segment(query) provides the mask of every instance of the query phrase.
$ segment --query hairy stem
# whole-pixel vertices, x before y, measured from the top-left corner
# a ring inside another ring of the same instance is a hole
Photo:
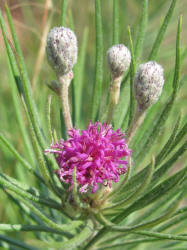
[[[111,123],[112,121],[114,109],[115,105],[117,105],[119,100],[120,91],[120,87],[122,78],[122,76],[118,77],[117,77],[112,80],[110,91],[110,102],[108,112],[107,119],[107,123]]]
[[[70,84],[73,77],[73,73],[72,71],[65,75],[59,76],[59,81],[61,85],[61,91],[60,96],[62,104],[62,111],[64,118],[66,129],[68,130],[72,129],[72,121],[70,111],[68,95],[68,89]]]
[[[126,140],[127,143],[131,143],[130,142],[134,134],[137,129],[142,123],[144,119],[145,115],[145,110],[140,109],[137,105],[136,113],[133,121],[131,124],[129,129],[127,133]]]

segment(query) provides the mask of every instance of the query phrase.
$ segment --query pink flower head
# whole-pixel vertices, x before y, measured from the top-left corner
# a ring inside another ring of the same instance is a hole
[[[112,126],[105,123],[102,125],[99,121],[93,124],[90,122],[86,130],[72,129],[68,131],[69,138],[65,141],[61,139],[59,143],[51,146],[52,147],[44,152],[49,153],[53,153],[57,155],[56,159],[60,168],[57,171],[60,180],[66,183],[70,183],[73,188],[73,170],[76,166],[76,173],[77,183],[80,187],[79,191],[82,193],[87,192],[91,186],[93,194],[98,188],[98,184],[102,184],[111,186],[113,181],[118,183],[120,175],[125,173],[127,170],[128,158],[131,153],[131,151],[125,142],[124,135],[119,128],[113,132]]]

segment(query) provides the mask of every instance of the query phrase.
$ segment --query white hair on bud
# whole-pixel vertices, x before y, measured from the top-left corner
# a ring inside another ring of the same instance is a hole
[[[120,76],[129,68],[131,60],[131,55],[129,50],[126,46],[122,44],[118,44],[111,47],[107,52],[107,59],[109,67],[110,70],[113,77],[118,77]]]
[[[71,29],[63,27],[54,27],[49,33],[47,39],[46,52],[48,60],[49,63],[54,70],[58,75],[64,75],[70,72],[72,69],[77,60],[77,54],[78,48],[76,35],[74,33]]]
[[[162,90],[164,83],[163,69],[162,66],[153,61],[149,61],[149,62],[139,65],[139,67],[136,74],[134,84],[134,88],[135,96],[139,106],[141,109],[145,109],[154,104],[158,99],[162,92]]]

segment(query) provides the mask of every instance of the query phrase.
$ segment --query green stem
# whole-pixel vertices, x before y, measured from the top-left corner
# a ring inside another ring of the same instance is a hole
[[[98,222],[107,227],[112,227],[114,224],[107,219],[100,211],[99,213],[95,214],[95,218],[99,221]]]

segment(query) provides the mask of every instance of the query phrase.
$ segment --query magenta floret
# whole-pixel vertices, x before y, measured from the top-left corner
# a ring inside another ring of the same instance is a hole
[[[111,187],[113,181],[118,183],[120,175],[125,173],[127,170],[128,159],[131,153],[131,151],[125,141],[124,136],[120,129],[113,131],[111,125],[104,123],[97,122],[93,124],[90,122],[86,130],[72,129],[68,132],[69,138],[65,141],[61,139],[59,143],[51,146],[52,147],[44,152],[48,153],[52,153],[56,154],[56,159],[60,168],[57,171],[60,180],[66,183],[70,183],[72,189],[73,183],[73,170],[76,166],[76,172],[77,182],[80,188],[80,192],[87,192],[91,186],[93,194],[98,188],[98,184],[104,184]]]

